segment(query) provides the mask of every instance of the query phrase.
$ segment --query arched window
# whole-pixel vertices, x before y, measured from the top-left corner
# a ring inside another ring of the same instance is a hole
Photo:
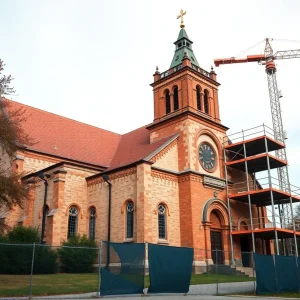
[[[131,201],[130,200],[127,204],[126,209],[126,238],[133,238],[133,234],[134,220],[134,203]]]
[[[78,219],[78,210],[76,206],[71,206],[69,210],[68,228],[68,238],[73,235],[77,233]]]
[[[166,209],[165,205],[161,204],[159,204],[158,207],[158,223],[159,239],[165,239],[167,238],[166,221]]]
[[[196,87],[196,92],[197,104],[197,108],[198,110],[202,110],[201,103],[201,96],[200,92],[201,94],[201,89],[199,85]]]
[[[166,90],[165,94],[166,108],[166,114],[169,114],[171,111],[171,105],[170,98],[170,94],[169,90]]]
[[[91,240],[95,240],[95,227],[96,223],[95,225],[96,219],[96,210],[95,208],[91,208],[90,210],[89,219],[89,239]]]
[[[204,112],[208,114],[209,114],[209,109],[208,94],[209,94],[208,90],[204,90]]]
[[[178,88],[176,85],[173,90],[174,96],[174,111],[178,110],[179,109],[179,105],[178,92]]]

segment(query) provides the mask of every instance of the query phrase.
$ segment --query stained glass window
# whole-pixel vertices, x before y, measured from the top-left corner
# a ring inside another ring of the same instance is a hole
[[[78,210],[77,207],[73,206],[71,206],[69,210],[68,230],[68,238],[73,235],[77,233],[78,214]]]
[[[166,209],[164,205],[162,204],[161,203],[158,207],[158,223],[159,235],[159,239],[166,239]]]
[[[133,234],[134,218],[134,203],[130,201],[130,202],[127,203],[126,212],[126,238],[133,238]]]
[[[90,210],[89,221],[89,238],[90,240],[94,240],[95,238],[95,230],[96,214],[96,210],[95,208],[91,208]]]

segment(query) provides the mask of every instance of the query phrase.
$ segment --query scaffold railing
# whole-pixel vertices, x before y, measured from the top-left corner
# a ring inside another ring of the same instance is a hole
[[[255,138],[262,136],[267,136],[273,139],[274,140],[276,140],[274,132],[272,128],[264,124],[248,129],[244,130],[228,135],[223,138],[223,142],[224,146],[236,143]]]
[[[269,188],[273,188],[282,191],[281,186],[279,180],[275,177],[260,177],[262,178],[258,178],[246,181],[233,183],[233,184],[228,187],[229,194],[243,193],[248,191],[248,185],[249,187],[249,191],[253,191],[265,189]],[[291,187],[291,194],[289,195],[299,197],[300,195],[300,187],[298,187],[294,185],[290,185]]]
[[[296,228],[300,229],[300,223],[298,226],[295,222],[296,221],[291,219],[286,219],[282,216],[276,215],[273,222],[272,217],[273,216],[271,216],[255,218],[252,218],[252,222],[253,230],[266,229],[272,228],[283,229],[293,230],[293,227],[294,223],[296,224]],[[233,224],[232,230],[233,232],[240,231],[250,231],[251,229],[251,219],[244,219],[240,220],[232,220],[232,224]]]

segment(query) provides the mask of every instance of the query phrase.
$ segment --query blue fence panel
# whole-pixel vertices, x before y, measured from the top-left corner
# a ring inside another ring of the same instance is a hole
[[[134,243],[135,244],[111,243],[105,242],[103,245],[102,261],[106,266],[101,269],[101,283],[100,290],[101,296],[109,295],[128,294],[142,294],[144,287],[145,259],[145,243],[138,244]]]
[[[256,273],[256,293],[258,294],[273,293],[277,293],[277,289],[276,276],[273,256],[271,255],[264,255],[256,254],[255,252],[254,256]]]
[[[298,280],[298,269],[296,263],[296,257],[292,256],[277,256],[276,254],[275,259],[276,270],[277,280],[278,292],[298,291],[299,287]]]
[[[150,286],[147,293],[187,293],[189,290],[190,281],[192,272],[192,267],[194,250],[191,248],[175,247],[150,244],[148,246],[149,271],[150,279]]]

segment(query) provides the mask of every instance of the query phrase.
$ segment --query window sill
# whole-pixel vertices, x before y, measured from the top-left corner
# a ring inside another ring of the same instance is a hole
[[[157,245],[158,244],[163,244],[168,245],[169,244],[168,240],[164,239],[158,239]]]
[[[122,242],[125,243],[133,243],[134,241],[134,239],[132,238],[127,238]]]

